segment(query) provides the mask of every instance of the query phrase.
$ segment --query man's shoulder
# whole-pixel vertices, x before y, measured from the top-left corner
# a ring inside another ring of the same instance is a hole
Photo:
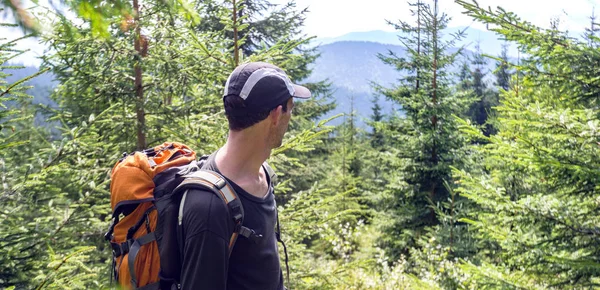
[[[213,228],[215,224],[222,225],[218,227],[227,227],[228,221],[231,220],[229,210],[226,204],[213,192],[207,189],[197,188],[190,188],[185,195],[185,199],[181,201],[184,203],[183,208],[183,224],[189,226],[194,227],[196,231],[200,231]]]
[[[214,215],[219,215],[220,214],[225,215],[229,215],[227,206],[223,200],[218,197],[215,193],[208,189],[198,188],[192,188],[187,191],[185,201],[184,207],[184,211],[192,211],[196,213],[204,213]]]
[[[188,189],[184,202],[183,213],[183,224],[187,235],[191,236],[206,231],[216,234],[224,239],[228,239],[233,229],[233,220],[226,204],[214,193],[209,190],[197,188]]]

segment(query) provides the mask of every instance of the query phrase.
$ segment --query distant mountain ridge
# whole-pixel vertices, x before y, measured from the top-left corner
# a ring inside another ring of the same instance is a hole
[[[403,75],[393,67],[384,63],[378,58],[378,54],[388,55],[391,51],[399,57],[406,57],[406,51],[404,47],[396,45],[362,41],[339,41],[317,47],[320,56],[311,67],[313,71],[311,75],[306,81],[310,82],[328,80],[332,85],[334,98],[337,104],[337,108],[331,115],[342,113],[350,113],[353,99],[354,103],[354,109],[360,118],[367,119],[372,113],[372,99],[377,93],[373,87],[373,83],[389,88],[395,86]],[[465,49],[462,56],[458,59],[456,65],[450,68],[451,72],[457,73],[465,60],[469,65],[472,58],[473,52]],[[492,73],[496,65],[495,61],[488,59],[485,79],[489,86],[493,86],[495,79]],[[400,109],[398,105],[380,96],[379,103],[385,113],[390,113],[396,109]],[[449,53],[455,53],[457,49],[451,49]],[[341,120],[337,120],[332,124],[339,124]],[[364,121],[358,123],[364,126]]]
[[[400,45],[402,44],[399,40],[396,32],[391,32],[379,30],[374,31],[352,32],[336,37],[317,38],[313,40],[312,45],[325,45],[337,42],[346,41],[358,41],[375,42],[385,44]]]
[[[400,75],[395,69],[385,64],[376,56],[380,53],[387,54],[390,50],[399,55],[404,55],[406,49],[396,45],[384,44],[372,42],[354,41],[343,41],[333,43],[319,47],[320,56],[313,65],[313,72],[307,81],[315,81],[327,79],[332,82],[334,86],[340,87],[344,87],[350,91],[361,92],[371,92],[372,90],[370,83],[372,81],[383,84],[390,84],[395,82]]]
[[[320,39],[324,42],[332,41],[317,48],[320,56],[311,67],[313,71],[309,78],[304,82],[313,82],[327,80],[332,84],[333,96],[338,105],[336,109],[330,115],[350,112],[352,97],[354,101],[354,109],[361,119],[367,119],[372,113],[371,109],[373,105],[371,101],[376,93],[373,88],[373,82],[388,88],[398,84],[398,79],[403,75],[391,66],[385,64],[378,58],[378,54],[387,55],[390,51],[401,57],[405,56],[405,47],[396,44],[382,43],[389,40],[392,35],[399,44],[395,32],[361,32],[351,33],[339,38],[331,39]],[[28,82],[36,88],[31,92],[35,98],[33,102],[54,105],[49,99],[49,95],[56,83],[52,81],[52,75],[46,74],[35,78]],[[378,101],[385,113],[390,113],[399,106],[381,96]],[[18,79],[23,76],[32,74],[38,68],[30,67],[25,70],[18,70],[13,78]],[[490,76],[495,65],[495,61],[488,60],[488,72]],[[363,38],[380,40],[376,42],[351,40]],[[468,58],[473,53],[466,48],[465,54]],[[460,61],[451,71],[458,72]],[[333,124],[339,124],[342,120],[338,119]],[[359,120],[359,121],[360,126],[365,124]],[[487,53],[493,54],[488,51],[481,49]]]
[[[465,31],[465,38],[461,41],[455,44],[456,47],[464,46],[467,50],[475,50],[475,46],[479,41],[481,50],[487,54],[494,55],[499,55],[505,42],[494,31],[485,31],[470,27],[460,26],[445,29],[443,33],[446,39],[450,39],[451,33],[455,33],[461,31]],[[373,30],[375,31],[352,32],[336,37],[316,38],[311,43],[312,46],[321,46],[337,42],[348,41],[363,41],[402,46],[403,45],[398,38],[399,32],[395,31],[391,31]],[[517,52],[515,47],[511,47],[508,54],[512,57],[517,57]]]

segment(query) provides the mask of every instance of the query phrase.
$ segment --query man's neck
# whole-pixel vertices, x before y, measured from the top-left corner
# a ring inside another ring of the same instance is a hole
[[[261,173],[261,166],[266,160],[270,156],[271,150],[266,143],[266,138],[251,133],[253,132],[230,132],[226,144],[217,152],[215,160],[217,166],[223,175],[237,183],[249,184],[262,182]]]

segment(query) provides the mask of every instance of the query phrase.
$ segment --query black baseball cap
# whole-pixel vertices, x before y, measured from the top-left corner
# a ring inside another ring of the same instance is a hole
[[[311,97],[311,92],[305,87],[299,85],[293,84],[285,72],[280,68],[274,65],[263,62],[253,62],[240,65],[231,73],[225,85],[223,97],[233,95],[242,98],[248,111],[261,112],[273,109],[291,97],[306,99]]]

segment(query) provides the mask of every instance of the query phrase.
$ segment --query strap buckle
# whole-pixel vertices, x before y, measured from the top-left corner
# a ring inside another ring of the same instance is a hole
[[[258,234],[252,229],[242,226],[239,232],[239,234],[249,239],[255,243],[258,243],[263,237],[263,235],[262,234]]]
[[[133,244],[134,239],[130,239],[122,243],[111,243],[112,251],[114,258],[124,255],[128,253],[132,244]]]
[[[226,182],[223,178],[219,178],[216,182],[215,185],[219,190],[223,188],[224,186],[225,188]]]
[[[242,208],[240,204],[234,203],[236,204],[230,203],[229,205],[232,212],[233,219],[236,226],[239,224],[241,225],[243,218]]]

